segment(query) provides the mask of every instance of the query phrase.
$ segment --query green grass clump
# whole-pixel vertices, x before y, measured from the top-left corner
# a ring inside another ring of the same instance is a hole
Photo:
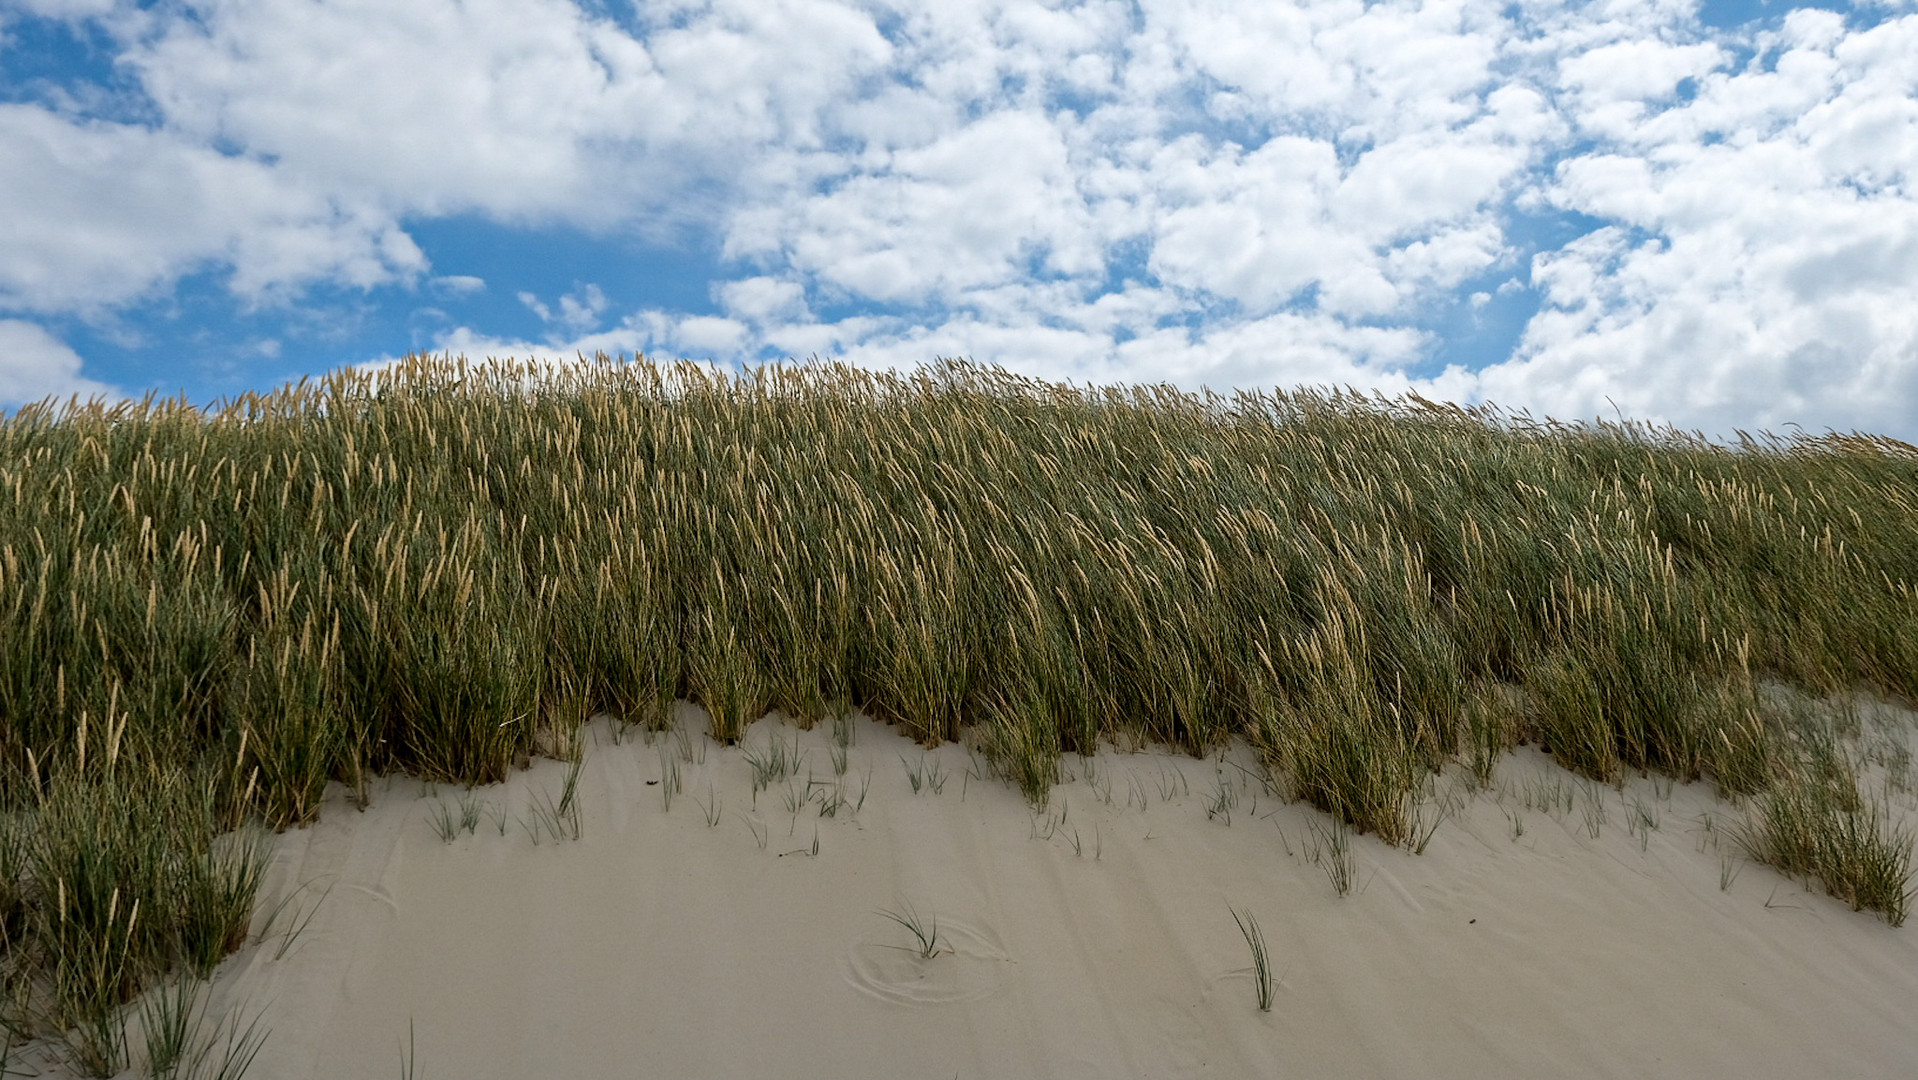
[[[1257,1004],[1260,1012],[1269,1012],[1273,1006],[1275,981],[1262,932],[1255,917],[1249,911],[1242,913],[1235,909],[1231,912],[1250,950],[1254,963],[1253,971]]]
[[[600,710],[663,731],[679,698],[703,704],[722,744],[775,707],[806,726],[859,707],[930,745],[963,737],[1037,803],[1058,780],[1060,755],[1155,741],[1200,754],[1238,736],[1254,742],[1278,785],[1390,843],[1417,844],[1413,807],[1430,772],[1463,755],[1485,776],[1502,752],[1528,739],[1594,779],[1640,770],[1713,781],[1730,796],[1763,800],[1808,767],[1789,747],[1796,722],[1760,702],[1760,681],[1918,700],[1918,448],[1864,435],[1745,440],[1733,447],[1643,426],[1541,424],[1492,410],[1319,391],[1186,394],[1166,386],[1070,387],[949,361],[904,376],[818,363],[740,372],[608,360],[558,368],[415,357],[379,373],[347,373],[202,410],[178,401],[28,406],[0,419],[0,822],[0,959],[13,1028],[76,1032],[178,963],[202,969],[236,941],[229,929],[250,896],[244,865],[217,861],[212,837],[250,820],[283,829],[315,820],[331,783],[364,800],[369,777],[395,771],[460,785],[494,782],[535,755],[565,757],[577,725]],[[1808,829],[1843,836],[1897,840],[1884,817],[1812,815]],[[1840,885],[1855,902],[1892,914],[1886,890]]]
[[[1911,907],[1913,837],[1909,829],[1890,825],[1884,804],[1861,797],[1852,766],[1828,743],[1812,742],[1805,767],[1791,771],[1758,798],[1740,838],[1750,856],[1788,873],[1819,880],[1831,895],[1850,904],[1854,910],[1869,909],[1880,912],[1892,926],[1903,925]]]
[[[238,1080],[246,1074],[268,1035],[259,1028],[257,1016],[243,1028],[237,1011],[208,1025],[206,984],[175,978],[160,984],[142,998],[139,1011],[144,1040],[146,1075],[153,1080]]]
[[[951,950],[942,942],[936,918],[923,917],[910,903],[903,903],[900,910],[882,909],[876,913],[906,929],[911,934],[915,944],[911,949],[920,959],[929,960]]]

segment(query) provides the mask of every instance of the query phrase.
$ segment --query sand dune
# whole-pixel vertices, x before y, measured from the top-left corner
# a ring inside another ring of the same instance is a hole
[[[956,745],[929,752],[861,717],[839,780],[829,724],[808,732],[762,720],[743,745],[761,756],[774,740],[805,755],[797,775],[756,793],[743,750],[590,725],[577,790],[579,839],[553,835],[568,764],[544,760],[503,785],[470,793],[385,780],[363,813],[336,795],[319,825],[278,837],[256,927],[265,933],[220,969],[214,1005],[258,1015],[270,1034],[250,1076],[294,1080],[400,1076],[410,1029],[414,1075],[435,1080],[621,1077],[1697,1077],[1918,1076],[1918,937],[1737,857],[1724,829],[1737,815],[1702,787],[1634,780],[1620,790],[1580,781],[1529,749],[1506,760],[1492,789],[1469,795],[1462,771],[1440,778],[1427,813],[1450,801],[1422,856],[1353,837],[1351,894],[1334,889],[1328,817],[1264,793],[1243,750],[1204,760],[1152,751],[1067,760],[1074,777],[1039,814]],[[1279,979],[1271,1012],[1258,1011],[1249,950],[1231,910],[1259,920]],[[937,923],[937,956],[921,958],[912,934],[884,910]],[[462,797],[482,820],[448,844],[435,823],[458,825]],[[676,770],[682,787],[666,810],[662,788]],[[681,704],[684,727],[701,731],[702,713]],[[280,956],[287,930],[312,916]],[[269,929],[264,913],[292,896]]]

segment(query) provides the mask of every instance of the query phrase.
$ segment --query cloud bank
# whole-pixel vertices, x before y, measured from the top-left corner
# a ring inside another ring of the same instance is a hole
[[[490,296],[538,318],[533,338],[473,321],[437,332],[433,345],[474,354],[637,351],[739,362],[822,355],[893,367],[959,354],[1048,377],[1229,386],[1334,382],[1577,417],[1624,414],[1703,430],[1856,427],[1918,437],[1918,17],[1907,3],[1782,13],[1724,31],[1701,24],[1695,4],[1673,0],[1234,3],[1230,0],[947,0],[686,0],[578,4],[563,0],[189,0],[149,11],[101,0],[0,2],[0,33],[53,21],[106,44],[114,74],[22,87],[0,106],[0,312],[20,326],[104,319],[208,272],[242,309],[298,308],[322,290]],[[560,227],[702,247],[718,261],[706,310],[612,305],[598,280],[557,296],[436,270],[415,236],[421,223],[460,215],[529,231]],[[80,384],[80,366],[0,356],[0,387]]]

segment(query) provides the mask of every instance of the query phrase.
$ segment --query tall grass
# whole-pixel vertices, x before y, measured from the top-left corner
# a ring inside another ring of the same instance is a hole
[[[697,366],[601,361],[558,369],[417,357],[379,374],[347,373],[202,410],[175,401],[30,406],[0,422],[0,859],[14,861],[0,891],[7,977],[38,1003],[30,1030],[71,1030],[178,962],[203,967],[235,937],[186,926],[188,907],[246,908],[248,872],[208,856],[213,836],[251,818],[280,829],[314,820],[332,781],[363,799],[367,777],[396,770],[461,785],[497,780],[534,755],[564,756],[576,725],[600,709],[663,730],[675,699],[699,701],[723,743],[773,707],[807,726],[857,705],[928,743],[966,737],[1036,801],[1056,782],[1060,755],[1152,740],[1198,752],[1244,735],[1293,793],[1394,844],[1412,840],[1411,808],[1428,773],[1464,752],[1481,769],[1518,740],[1537,740],[1570,768],[1604,779],[1630,768],[1712,780],[1737,797],[1769,792],[1803,768],[1753,687],[1768,677],[1823,692],[1862,687],[1910,701],[1918,689],[1918,449],[1872,436],[1745,440],[1734,448],[1643,426],[1553,426],[1485,409],[1307,391],[1192,395],[1163,386],[1071,388],[948,361],[905,377],[833,365],[776,366],[730,376]],[[191,865],[229,885],[185,893],[163,884]]]

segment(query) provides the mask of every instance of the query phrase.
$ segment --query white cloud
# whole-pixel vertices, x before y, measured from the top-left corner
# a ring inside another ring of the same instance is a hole
[[[91,311],[135,299],[184,272],[208,265],[228,265],[236,293],[258,299],[275,287],[327,277],[361,287],[408,277],[424,265],[416,245],[393,225],[289,184],[283,175],[255,161],[226,156],[170,134],[124,124],[68,121],[37,105],[0,104],[0,307],[29,311]]]
[[[630,356],[640,351],[637,344],[644,336],[627,330],[591,335],[565,342],[536,342],[518,338],[503,337],[462,326],[436,336],[429,354],[463,357],[476,362],[491,359],[509,360],[516,359],[551,365],[562,365],[576,362],[582,358],[590,359],[602,352],[609,356]],[[364,369],[378,369],[392,366],[402,358],[389,355],[355,366]]]
[[[154,295],[194,270],[220,270],[248,303],[288,298],[315,282],[472,296],[487,282],[431,275],[405,224],[454,213],[510,224],[694,234],[730,264],[709,289],[716,312],[613,311],[598,287],[520,299],[545,323],[540,344],[456,330],[443,346],[573,352],[650,350],[735,360],[818,353],[889,365],[958,352],[1028,370],[1214,383],[1352,382],[1587,416],[1609,406],[1707,428],[1826,421],[1918,431],[1918,15],[1856,30],[1834,12],[1795,10],[1757,30],[1706,31],[1691,0],[1320,0],[1258,5],[1229,0],[645,0],[621,21],[572,0],[186,0],[139,16],[101,0],[32,0],[32,10],[79,19],[104,12],[157,116],[149,127],[87,119],[76,106],[0,105],[0,309],[96,312]],[[1433,314],[1457,304],[1479,311],[1527,286],[1543,301],[1514,355],[1486,370],[1412,379],[1438,342]],[[1535,240],[1531,214],[1600,224],[1583,238]]]
[[[1524,152],[1488,143],[1475,143],[1454,133],[1405,136],[1363,153],[1343,178],[1331,208],[1342,229],[1374,241],[1388,241],[1419,233],[1437,222],[1454,221],[1489,207],[1507,181],[1524,163]]]
[[[664,10],[647,41],[564,0],[295,0],[267,5],[196,0],[137,19],[123,13],[104,24],[123,36],[122,66],[136,74],[162,120],[151,128],[89,121],[31,105],[0,105],[0,303],[23,311],[87,310],[139,298],[194,270],[231,268],[234,290],[251,300],[280,296],[320,280],[359,288],[413,280],[427,264],[400,224],[404,219],[470,212],[508,223],[564,222],[669,231],[709,217],[724,192],[744,183],[738,160],[761,160],[768,144],[803,147],[819,140],[817,113],[887,53],[868,13],[824,0],[737,0],[706,5],[683,20]],[[111,7],[40,0],[34,10],[78,18]]]
[[[1654,125],[1560,165],[1548,197],[1570,209],[1620,222],[1537,258],[1532,275],[1548,305],[1531,323],[1516,358],[1482,373],[1482,393],[1496,400],[1522,399],[1561,414],[1593,416],[1610,397],[1629,414],[1661,418],[1725,435],[1732,427],[1864,426],[1911,435],[1918,404],[1918,153],[1918,19],[1851,33],[1824,13],[1798,12],[1774,38],[1776,59],[1707,76],[1694,103],[1670,105]]]
[[[798,282],[766,276],[758,276],[724,283],[717,288],[718,299],[727,312],[735,317],[757,321],[807,315],[804,286]]]
[[[737,320],[707,316],[694,316],[677,321],[672,340],[678,349],[690,354],[699,354],[728,356],[735,353],[746,338],[748,331],[746,326]]]
[[[1671,98],[1683,80],[1698,77],[1718,68],[1725,60],[1725,52],[1715,44],[1677,45],[1658,40],[1636,39],[1607,44],[1566,58],[1560,65],[1560,84],[1578,92],[1585,100],[1586,108],[1599,108],[1619,102],[1639,102]]]
[[[16,406],[49,398],[96,397],[117,398],[121,396],[114,388],[81,375],[82,360],[76,352],[37,324],[17,319],[2,319],[0,323],[0,405]]]
[[[913,302],[1024,277],[1034,265],[1044,274],[1098,272],[1102,253],[1075,179],[1064,137],[1049,119],[1031,109],[991,113],[929,144],[891,154],[882,167],[863,171],[810,198],[739,215],[730,229],[726,249],[728,256],[776,258],[836,290],[882,302]]]
[[[1137,286],[1086,302],[1058,294],[1037,303],[1016,287],[988,297],[979,310],[925,323],[904,317],[860,315],[825,323],[796,308],[776,309],[763,316],[716,318],[644,309],[623,319],[618,328],[540,347],[540,355],[627,351],[667,358],[689,357],[726,363],[753,363],[768,358],[827,357],[866,367],[908,369],[938,356],[962,356],[1024,372],[1085,380],[1173,381],[1187,387],[1311,383],[1431,388],[1402,374],[1426,343],[1419,331],[1351,326],[1331,315],[1283,313],[1193,327],[1161,325],[1183,307],[1173,290]],[[473,353],[478,342],[493,350],[514,346],[463,329],[441,338],[435,348]]]
[[[563,362],[575,359],[580,354],[578,350],[519,339],[492,336],[464,326],[436,337],[432,353],[466,357],[475,361],[490,359],[521,359],[551,362]],[[394,358],[386,358],[380,363],[390,363]]]
[[[1076,280],[1080,296],[1103,289],[1116,245],[1144,243],[1151,271],[1170,284],[1236,301],[1254,313],[1272,311],[1316,284],[1326,308],[1360,315],[1390,312],[1498,257],[1493,205],[1553,126],[1538,92],[1493,83],[1492,9],[1369,10],[1329,3],[1302,9],[1186,4],[1148,4],[1144,26],[1133,36],[1122,8],[1089,4],[1055,11],[1017,4],[983,11],[946,6],[909,17],[899,48],[918,89],[892,88],[874,100],[914,122],[915,140],[874,120],[876,108],[852,104],[839,114],[849,129],[880,144],[827,164],[818,189],[750,203],[729,220],[726,254],[798,273],[836,299],[975,307],[981,292],[1015,281]],[[1324,126],[1306,112],[1330,110],[1339,138],[1284,133],[1249,149],[1205,135],[1155,139],[1166,126],[1189,122],[1179,101],[1196,74],[1231,84],[1230,94],[1277,126]],[[1417,115],[1465,126],[1451,136],[1426,130],[1388,139]],[[1309,76],[1306,53],[1335,51],[1341,75]],[[1060,93],[1091,100],[1078,114],[1041,109]],[[1369,152],[1343,144],[1355,137],[1387,139]],[[960,107],[983,105],[978,115],[958,120]],[[1299,79],[1341,91],[1300,90]]]
[[[1277,125],[1293,119],[1323,118],[1343,143],[1385,142],[1406,133],[1451,127],[1474,116],[1478,95],[1488,88],[1503,36],[1510,33],[1500,4],[1483,2],[1381,3],[1367,5],[1347,0],[1308,0],[1302,3],[1248,5],[1230,0],[1160,0],[1143,5],[1152,28],[1147,33],[1186,58],[1198,72],[1243,94],[1253,113]]]
[[[924,78],[824,110],[826,127],[859,136],[857,148],[792,166],[797,188],[763,190],[728,219],[728,251],[764,270],[714,289],[729,317],[708,321],[660,311],[627,320],[647,348],[736,359],[821,353],[888,367],[959,354],[1041,373],[1225,383],[1348,382],[1590,417],[1614,401],[1635,414],[1715,430],[1841,417],[1909,432],[1918,359],[1907,317],[1918,270],[1912,199],[1918,124],[1910,27],[1892,22],[1863,35],[1820,13],[1793,13],[1740,72],[1721,43],[1692,39],[1684,4],[1622,0],[1597,9],[1542,11],[1528,39],[1495,6],[1147,4],[1136,36],[1093,6],[1048,12],[1051,38],[1008,35],[1009,9],[912,15],[898,50],[924,65]],[[1414,325],[1364,325],[1407,316],[1515,257],[1503,218],[1507,202],[1570,210],[1619,224],[1538,255],[1530,277],[1545,302],[1513,359],[1483,371],[1407,377],[1433,339]],[[1215,82],[1207,109],[1255,137],[1244,145],[1195,122],[1177,99],[1196,74]],[[1086,52],[1070,89],[1090,102],[1075,113],[1047,111],[1047,94],[1067,92],[1054,37]],[[1108,289],[1115,250],[1135,243],[1153,280]],[[819,300],[905,304],[901,314],[817,320]],[[1576,136],[1598,144],[1536,174]],[[1187,325],[1207,296],[1239,305]]]
[[[1157,162],[1166,211],[1158,218],[1151,262],[1153,272],[1171,284],[1209,291],[1262,312],[1283,304],[1312,283],[1336,276],[1342,279],[1334,286],[1342,301],[1372,285],[1373,297],[1391,288],[1376,275],[1363,275],[1369,247],[1361,237],[1340,233],[1329,219],[1327,209],[1341,178],[1335,148],[1327,142],[1297,137],[1277,137],[1248,155],[1231,145],[1215,152],[1194,136],[1169,146]],[[1354,270],[1366,283],[1351,281]]]
[[[644,99],[662,78],[638,43],[561,0],[390,3],[379,0],[289,0],[269,5],[207,3],[128,55],[172,128],[199,140],[228,140],[310,182],[376,206],[434,214],[480,209],[505,217],[534,217],[586,204],[588,139],[629,137],[653,115]]]
[[[523,291],[517,294],[517,299],[553,329],[555,337],[583,334],[598,327],[609,302],[598,285],[589,283],[575,291],[561,296],[557,302],[557,307],[549,306],[532,293]]]
[[[486,291],[487,284],[483,278],[469,275],[447,275],[431,278],[430,285],[437,291],[446,295],[464,296]]]
[[[865,12],[825,0],[734,0],[698,5],[647,5],[648,34],[643,40],[565,0],[287,0],[267,6],[204,1],[129,56],[171,125],[196,137],[232,141],[317,184],[399,213],[440,214],[475,211],[506,221],[629,222],[639,210],[661,213],[700,194],[703,183],[733,175],[741,152],[769,144],[804,146],[818,141],[816,113],[887,53],[887,45]]]

